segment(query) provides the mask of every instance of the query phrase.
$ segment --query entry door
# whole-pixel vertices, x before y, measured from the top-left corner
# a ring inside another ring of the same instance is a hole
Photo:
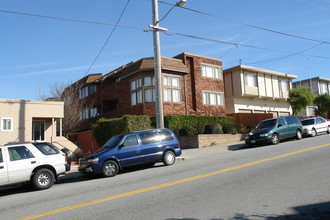
[[[0,148],[0,184],[3,184],[8,183],[8,179],[7,164],[5,161],[4,154],[6,152],[2,151],[5,149]]]
[[[43,121],[33,121],[32,124],[33,128],[32,129],[32,137],[33,141],[45,141],[45,122]]]

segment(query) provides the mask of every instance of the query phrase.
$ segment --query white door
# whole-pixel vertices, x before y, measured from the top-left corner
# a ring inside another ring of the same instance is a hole
[[[5,161],[6,161],[5,158],[6,160],[4,153],[5,155],[4,148],[0,148],[0,184],[4,184],[8,183],[8,178],[7,165]]]
[[[8,147],[9,161],[8,171],[8,175],[9,183],[28,181],[30,178],[32,171],[38,164],[37,158],[35,158],[33,154],[24,146],[15,146],[11,147]]]

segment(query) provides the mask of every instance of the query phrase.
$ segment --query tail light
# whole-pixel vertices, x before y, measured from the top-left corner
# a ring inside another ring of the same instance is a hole
[[[178,142],[178,147],[181,148],[180,142]]]

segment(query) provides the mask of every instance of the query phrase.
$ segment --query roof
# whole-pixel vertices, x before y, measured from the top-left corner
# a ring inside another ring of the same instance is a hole
[[[116,75],[118,73],[123,78],[127,77],[141,71],[146,71],[155,69],[154,68],[154,58],[152,57],[146,57],[148,58],[143,58],[137,61],[131,62],[116,69],[106,74],[102,77],[103,79],[112,76]],[[187,70],[188,71],[186,66],[181,59],[162,57],[161,60],[162,69],[165,70],[173,71],[183,73],[187,73]]]
[[[224,70],[224,74],[226,74],[226,72],[229,72],[237,70],[244,70],[258,73],[262,73],[270,75],[286,77],[287,78],[295,79],[299,76],[284,73],[272,71],[264,69],[254,67],[243,65],[240,65]]]
[[[306,82],[309,81],[307,82],[316,80],[319,81],[323,81],[330,82],[330,79],[321,77],[313,77],[315,78],[303,79],[305,80],[295,81],[294,83]]]

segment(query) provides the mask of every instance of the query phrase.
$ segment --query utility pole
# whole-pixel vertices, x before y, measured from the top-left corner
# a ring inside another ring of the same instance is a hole
[[[163,91],[161,65],[160,43],[160,38],[159,34],[160,28],[159,29],[158,6],[158,0],[152,0],[152,8],[153,26],[152,24],[153,32],[154,56],[154,73],[156,81],[155,87],[156,97],[155,103],[156,107],[156,127],[158,128],[162,128],[164,127],[164,123],[163,102]]]

